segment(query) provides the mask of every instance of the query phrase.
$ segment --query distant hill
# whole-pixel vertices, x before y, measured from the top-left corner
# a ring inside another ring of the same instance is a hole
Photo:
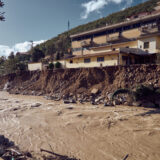
[[[86,31],[101,27],[105,26],[107,23],[108,25],[117,23],[127,20],[125,19],[133,15],[137,15],[138,13],[145,12],[152,12],[157,5],[157,1],[158,3],[160,0],[150,0],[148,1],[135,6],[125,9],[125,10],[114,13],[102,18],[92,22],[82,25],[76,27],[70,30],[68,31],[70,32],[65,32],[39,45],[34,48],[41,50],[47,57],[48,55],[57,59],[62,58],[64,57],[67,52],[68,54],[68,50],[71,46],[69,35],[70,37],[70,35]]]

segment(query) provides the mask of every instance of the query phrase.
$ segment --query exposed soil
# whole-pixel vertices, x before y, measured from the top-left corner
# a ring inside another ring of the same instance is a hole
[[[152,83],[155,85],[160,86],[160,65],[135,65],[133,66],[118,66],[102,68],[77,69],[68,69],[64,70],[62,69],[54,71],[32,72],[20,72],[16,74],[12,74],[0,77],[1,82],[0,87],[2,90],[5,84],[8,80],[12,84],[10,90],[11,93],[32,94],[38,95],[39,94],[55,94],[57,93],[63,95],[69,93],[82,93],[89,94],[93,88],[97,88],[103,93],[101,94],[106,94],[106,92],[112,92],[119,88],[133,88],[140,84],[147,84]]]
[[[159,153],[160,145],[160,109],[152,109],[136,107],[119,106],[106,108],[101,105],[97,106],[93,106],[89,104],[81,105],[83,104],[64,104],[60,102],[55,102],[46,100],[41,97],[14,95],[10,95],[5,92],[0,92],[0,133],[12,141],[23,151],[30,151],[37,158],[43,156],[39,149],[45,149],[63,155],[67,155],[71,157],[75,156],[77,158],[83,160],[123,160],[126,156],[128,160],[156,160],[160,159],[160,151]],[[36,103],[40,103],[39,107],[30,107]]]

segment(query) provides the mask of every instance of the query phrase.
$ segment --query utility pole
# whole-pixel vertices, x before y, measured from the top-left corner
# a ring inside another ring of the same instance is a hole
[[[29,41],[31,42],[31,51],[33,48],[33,43],[34,45],[33,40]]]
[[[70,29],[70,21],[68,19],[68,32]]]

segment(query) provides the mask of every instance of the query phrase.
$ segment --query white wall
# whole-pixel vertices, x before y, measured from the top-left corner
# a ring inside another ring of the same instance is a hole
[[[29,63],[28,65],[28,69],[29,71],[42,70],[42,63]]]
[[[148,50],[149,53],[156,53],[157,49],[156,51],[156,43],[157,45],[156,41],[156,37],[151,37],[153,38],[146,38],[139,40],[138,41],[138,48],[139,48],[145,51],[146,50]],[[149,42],[149,49],[144,49],[144,42]],[[142,45],[142,49],[141,47]]]

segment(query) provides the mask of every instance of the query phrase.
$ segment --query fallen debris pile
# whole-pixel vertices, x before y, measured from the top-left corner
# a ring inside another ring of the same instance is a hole
[[[115,101],[113,105],[110,98],[112,94],[116,90],[122,88],[129,88],[133,90],[139,85],[143,84],[144,85],[152,84],[156,87],[160,87],[160,65],[147,65],[142,65],[120,66],[116,66],[100,68],[92,68],[70,69],[60,69],[55,71],[49,70],[44,71],[40,72],[39,71],[31,72],[21,72],[0,77],[1,83],[0,88],[5,90],[12,94],[34,95],[37,96],[45,96],[46,99],[57,101],[62,100],[66,103],[74,103],[78,102],[82,103],[89,102],[94,105],[103,104],[106,106],[122,104],[127,103],[125,98],[119,101]]]
[[[39,159],[35,157],[38,157],[34,155],[34,152],[33,155],[29,152],[24,152],[20,151],[20,149],[16,146],[15,146],[14,142],[8,140],[10,139],[6,138],[2,135],[0,135],[0,160],[24,160],[35,159],[33,160]],[[40,159],[47,160],[78,160],[75,158],[69,158],[68,156],[64,156],[53,152],[42,149],[39,151],[44,152],[51,154],[48,156],[41,154],[43,155],[37,156],[42,158]]]
[[[1,160],[22,160],[31,159],[32,157],[32,155],[28,152],[21,152],[18,147],[14,145],[14,142],[8,140],[10,139],[6,138],[2,135],[0,135],[0,154]]]

